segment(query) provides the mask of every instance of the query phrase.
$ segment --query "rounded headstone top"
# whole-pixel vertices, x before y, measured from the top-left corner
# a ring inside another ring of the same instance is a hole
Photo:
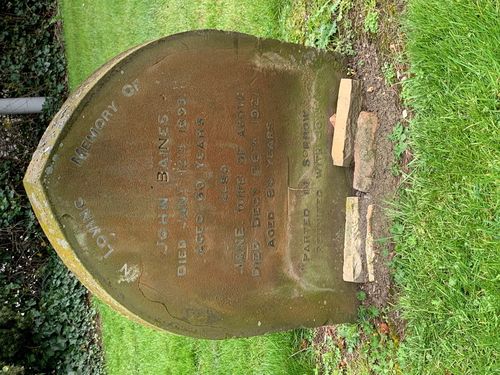
[[[133,48],[105,64],[69,97],[44,134],[27,172],[24,183],[33,208],[47,236],[65,263],[92,292],[126,315],[147,325],[195,337],[219,338],[256,335],[267,332],[351,320],[356,314],[355,287],[342,281],[342,262],[345,198],[351,191],[345,169],[334,167],[329,159],[332,131],[328,121],[335,105],[342,70],[336,56],[301,46],[234,33],[205,30],[174,35]]]

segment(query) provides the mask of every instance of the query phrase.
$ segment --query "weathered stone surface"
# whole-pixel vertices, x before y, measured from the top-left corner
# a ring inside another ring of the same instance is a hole
[[[372,222],[374,206],[375,205],[371,204],[367,206],[366,221],[366,232],[365,247],[366,261],[366,265],[368,276],[368,281],[372,282],[375,280],[374,269],[374,261],[375,257],[374,248],[374,242]]]
[[[340,84],[335,123],[335,127],[332,148],[331,152],[334,165],[339,166],[348,167],[351,163],[353,159],[353,153],[356,130],[357,120],[361,107],[362,100],[361,91],[361,85],[358,81],[350,79],[342,79]]]
[[[375,169],[375,160],[376,154],[375,141],[376,133],[378,126],[378,119],[375,113],[367,112],[362,111],[359,115],[357,125],[357,129],[354,148],[354,174],[353,187],[357,190],[364,192],[368,192],[371,186]]]
[[[363,240],[360,227],[359,198],[357,197],[346,197],[346,220],[344,242],[344,253],[343,276],[344,281],[350,282],[361,283],[366,282],[366,274],[363,269],[363,248],[362,250]]]
[[[145,324],[194,337],[220,338],[255,335],[273,331],[347,321],[356,319],[356,286],[342,281],[342,269],[346,198],[352,191],[346,171],[329,162],[333,130],[328,120],[334,111],[342,69],[335,56],[308,48],[236,33],[201,31],[179,34],[145,44],[122,54],[100,69],[72,94],[50,125],[40,143],[24,180],[26,189],[41,226],[65,263],[92,292],[126,315]]]

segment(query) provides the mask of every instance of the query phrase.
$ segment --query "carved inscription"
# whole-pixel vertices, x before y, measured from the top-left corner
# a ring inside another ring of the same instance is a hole
[[[170,148],[170,139],[169,118],[167,114],[163,114],[158,116],[158,132],[157,149],[158,157],[156,178],[157,182],[166,183],[170,182],[170,172],[169,170],[171,161]]]
[[[255,239],[252,243],[251,253],[252,259],[252,275],[253,277],[257,277],[261,276],[261,265],[263,260],[263,256],[261,246],[259,241]]]
[[[245,135],[245,128],[246,126],[244,109],[245,103],[245,98],[243,93],[239,92],[236,95],[236,104],[237,102],[236,117],[235,126],[236,132],[240,137],[244,137]]]
[[[123,283],[121,282],[131,283],[137,280],[140,275],[140,269],[138,265],[134,264],[129,266],[126,262],[119,270],[120,276],[118,280],[118,284]]]
[[[234,229],[234,241],[233,254],[234,264],[240,274],[243,274],[244,270],[244,264],[246,260],[247,255],[246,254],[245,231],[244,227],[239,226]]]
[[[206,250],[205,241],[205,229],[204,216],[200,213],[196,215],[195,222],[196,222],[195,229],[195,252],[200,255],[201,255],[205,254]]]
[[[113,100],[102,112],[98,118],[94,121],[93,125],[89,128],[88,132],[81,141],[79,146],[74,150],[74,154],[70,159],[73,164],[79,167],[87,160],[90,155],[93,144],[99,139],[102,132],[114,115],[118,110],[117,104]]]
[[[302,163],[304,167],[310,166],[310,144],[311,140],[310,125],[310,120],[309,113],[304,110],[302,116],[302,149],[303,149],[302,153],[303,159]]]
[[[205,167],[206,149],[206,138],[204,126],[205,124],[205,120],[199,116],[196,120],[196,155],[195,164],[197,169]]]
[[[114,249],[110,241],[110,235],[104,231],[102,229],[97,223],[93,213],[87,205],[85,201],[82,197],[78,197],[74,202],[74,206],[78,211],[79,216],[82,223],[86,231],[94,240],[98,248],[102,250],[102,254],[104,259],[108,258],[114,251]]]
[[[177,252],[178,263],[177,268],[177,275],[178,277],[182,277],[186,275],[187,271],[187,242],[184,240],[180,240],[178,241]]]
[[[218,182],[220,201],[225,202],[234,202],[234,212],[235,218],[240,224],[234,228],[234,240],[232,245],[233,261],[238,274],[248,274],[254,277],[262,277],[262,267],[266,258],[266,253],[274,252],[277,247],[277,232],[279,219],[274,209],[275,189],[276,178],[274,174],[279,172],[274,167],[276,148],[276,140],[275,127],[265,109],[265,98],[257,91],[243,87],[235,93],[234,127],[234,159],[233,165],[221,164]],[[234,167],[233,179],[229,174]],[[251,81],[255,82],[256,74]]]
[[[274,137],[274,128],[272,123],[267,121],[266,126],[266,167],[270,167],[273,165],[274,149],[274,145],[275,141]]]
[[[229,190],[228,186],[229,182],[229,167],[225,164],[220,167],[220,171],[219,184],[221,185],[220,196],[220,197],[223,202],[227,202],[229,199]]]
[[[168,247],[167,243],[169,231],[168,225],[169,221],[168,219],[169,197],[159,197],[157,205],[157,235],[156,244],[161,253],[166,255],[168,251]]]
[[[188,124],[186,116],[187,115],[187,111],[186,107],[187,103],[187,99],[184,97],[179,97],[177,101],[177,113],[178,117],[177,122],[177,128],[180,132],[184,133],[187,132],[188,128]]]

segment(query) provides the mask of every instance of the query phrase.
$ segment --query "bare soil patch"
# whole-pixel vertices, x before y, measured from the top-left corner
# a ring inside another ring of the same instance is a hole
[[[374,180],[369,193],[356,192],[360,199],[360,215],[365,215],[369,204],[374,204],[373,227],[375,241],[374,282],[360,284],[361,289],[367,295],[362,304],[366,306],[374,306],[381,311],[387,311],[386,307],[396,298],[389,264],[394,255],[394,245],[391,240],[390,230],[391,224],[390,214],[391,204],[396,196],[400,177],[394,174],[394,165],[401,162],[395,159],[392,140],[388,139],[398,124],[407,124],[408,115],[402,105],[400,97],[401,83],[406,77],[407,67],[404,60],[404,39],[399,22],[401,15],[404,11],[404,3],[399,0],[386,0],[379,3],[376,9],[379,15],[377,33],[370,33],[365,30],[366,1],[356,0],[349,16],[351,20],[355,37],[353,47],[356,54],[348,59],[350,78],[359,80],[362,84],[362,110],[376,113],[379,121],[379,127],[376,134],[376,156]],[[312,343],[322,353],[325,349],[320,343],[326,342],[325,337],[329,336],[342,353],[340,367],[345,368],[346,364],[358,356],[358,352],[348,353],[345,349],[345,340],[338,336],[335,326],[325,326],[317,329]],[[373,322],[374,328],[380,335],[384,335],[390,340],[399,342],[404,331],[404,323],[395,311],[382,315]],[[404,155],[402,163],[406,165],[409,155]],[[364,223],[361,229],[362,233],[366,230]]]
[[[393,144],[389,138],[397,124],[406,121],[403,117],[403,109],[400,98],[400,85],[398,81],[390,85],[385,77],[383,69],[392,69],[396,78],[403,79],[406,68],[400,61],[403,48],[403,37],[401,33],[397,16],[405,10],[401,1],[388,0],[382,3],[379,9],[379,29],[377,34],[370,34],[364,30],[364,22],[363,2],[358,0],[355,5],[350,15],[356,35],[354,47],[356,55],[350,59],[349,64],[353,77],[361,82],[363,87],[363,99],[362,110],[376,113],[379,121],[379,126],[376,136],[376,154],[375,173],[373,183],[369,193],[357,193],[363,197],[361,211],[366,213],[366,207],[370,204],[374,204],[373,226],[375,242],[375,260],[374,264],[375,282],[363,284],[361,288],[366,292],[367,298],[363,303],[381,308],[385,307],[391,298],[392,283],[388,263],[394,255],[394,247],[390,240],[389,230],[391,223],[388,213],[390,209],[390,203],[394,200],[399,179],[393,172],[393,165],[397,162],[394,157]]]

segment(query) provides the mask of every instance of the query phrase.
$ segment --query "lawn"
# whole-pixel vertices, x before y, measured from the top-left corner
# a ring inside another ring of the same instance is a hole
[[[500,293],[499,285],[500,257],[499,237],[500,125],[500,5],[499,1],[410,0],[408,12],[408,50],[413,76],[405,87],[404,96],[416,115],[410,126],[411,148],[414,158],[412,170],[399,203],[399,222],[393,227],[399,255],[396,279],[402,286],[400,305],[408,322],[406,339],[401,354],[407,364],[416,373],[488,374],[498,373]]]
[[[226,0],[219,1],[213,0],[188,1],[176,0],[130,0],[114,2],[93,0],[77,1],[64,0],[60,2],[64,29],[70,87],[74,88],[98,67],[115,55],[139,43],[175,33],[195,29],[212,28],[244,32],[259,36],[280,37],[280,10],[289,8],[289,0],[244,0],[240,1]]]
[[[282,333],[257,337],[248,339],[235,339],[219,341],[195,339],[161,332],[146,328],[126,319],[106,306],[102,302],[96,301],[102,320],[102,334],[104,342],[106,365],[109,374],[269,374],[305,374],[311,372],[312,362],[300,357],[290,360],[296,351],[299,333]]]

